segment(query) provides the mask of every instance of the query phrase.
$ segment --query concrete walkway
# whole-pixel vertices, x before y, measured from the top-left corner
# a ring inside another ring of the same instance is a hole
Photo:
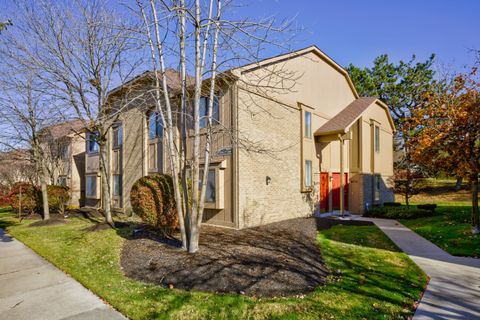
[[[0,319],[10,320],[31,319],[39,320],[44,319],[52,320],[59,319],[73,319],[77,320],[90,319],[126,319],[122,315],[107,305],[99,298],[76,281],[46,261],[20,242],[8,236],[0,228]]]
[[[433,319],[480,319],[480,259],[457,257],[451,255],[396,221],[392,220],[365,218],[358,219],[372,221],[426,273],[431,278],[426,291],[414,316],[414,320]]]

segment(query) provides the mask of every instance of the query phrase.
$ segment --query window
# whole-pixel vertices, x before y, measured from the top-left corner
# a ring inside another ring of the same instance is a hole
[[[57,180],[57,185],[62,186],[66,186],[67,184],[67,177],[65,176],[59,176]]]
[[[205,128],[207,125],[208,116],[209,98],[205,97],[201,97],[200,102],[200,128]],[[214,97],[213,105],[212,118],[212,125],[215,125],[220,123],[219,105],[218,97]]]
[[[159,137],[163,137],[163,126],[161,116],[156,112],[151,112],[149,115],[149,121],[148,119],[149,125],[149,139],[154,139]]]
[[[305,187],[309,188],[310,187],[312,186],[312,161],[310,160],[306,160],[305,163]]]
[[[216,176],[215,169],[210,169],[208,173],[208,175],[205,194],[205,202],[210,203],[215,203],[216,201],[216,191],[215,193],[216,187]],[[201,188],[202,181],[203,175],[203,170],[200,170],[200,175],[199,188]]]
[[[70,145],[66,144],[61,147],[62,149],[61,148],[62,157],[64,160],[68,160],[70,156]]]
[[[381,182],[381,176],[379,175],[375,175],[374,178],[374,189],[375,187],[374,194],[374,200],[376,201],[380,201]]]
[[[95,175],[87,175],[86,178],[86,196],[88,197],[95,198],[97,195],[97,176]]]
[[[305,111],[304,114],[304,136],[308,138],[311,138],[312,133],[311,128],[311,112]]]
[[[120,125],[113,128],[113,148],[119,148],[122,146],[123,140],[123,132],[122,125]]]
[[[97,141],[98,137],[98,133],[94,132],[90,132],[88,135],[87,145],[87,149],[88,153],[97,153],[99,150],[99,146]]]
[[[380,152],[380,130],[379,126],[375,126],[375,152]]]
[[[122,194],[122,182],[121,175],[113,175],[113,196],[118,197],[120,197]]]

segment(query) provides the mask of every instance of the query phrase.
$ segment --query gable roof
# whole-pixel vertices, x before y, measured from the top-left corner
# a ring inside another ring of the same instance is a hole
[[[360,97],[351,103],[326,123],[315,132],[315,136],[319,136],[323,135],[340,133],[342,134],[347,132],[348,130],[359,118],[372,104],[377,103],[384,109],[387,114],[388,120],[394,132],[395,130],[394,124],[388,109],[388,106],[382,102],[378,99],[373,97]]]
[[[123,89],[136,84],[140,81],[150,80],[153,81],[155,75],[154,71],[146,71],[134,77],[125,83],[109,91],[108,95],[110,96],[115,94]],[[181,81],[181,73],[176,70],[168,67],[165,71],[165,75],[167,79],[167,85],[170,90],[180,90],[182,82]],[[194,78],[187,74],[186,78],[187,86],[194,84]],[[157,71],[157,74],[160,80],[162,75],[161,71]]]
[[[344,76],[355,98],[359,98],[360,97],[353,83],[346,70],[334,60],[326,54],[315,45],[313,45],[308,47],[284,54],[282,54],[272,57],[256,62],[242,66],[231,70],[232,72],[247,73],[263,67],[264,67],[281,62],[291,59],[303,56],[309,53],[313,53],[332,67],[339,73]]]
[[[54,139],[57,139],[68,135],[73,133],[74,134],[79,132],[83,130],[85,126],[83,121],[79,119],[73,119],[75,120],[71,120],[56,124],[44,128],[39,132],[45,134],[47,133],[51,135]]]

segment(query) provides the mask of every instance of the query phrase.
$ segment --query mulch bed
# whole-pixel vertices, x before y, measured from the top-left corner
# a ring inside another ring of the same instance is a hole
[[[222,293],[236,293],[259,297],[289,296],[300,295],[313,291],[317,287],[325,283],[328,272],[323,263],[320,250],[316,242],[317,226],[314,218],[299,218],[248,229],[238,230],[203,225],[200,240],[200,250],[194,254],[188,254],[180,249],[178,240],[167,239],[153,229],[145,228],[132,234],[124,244],[121,259],[121,264],[126,275],[138,280],[177,288]]]

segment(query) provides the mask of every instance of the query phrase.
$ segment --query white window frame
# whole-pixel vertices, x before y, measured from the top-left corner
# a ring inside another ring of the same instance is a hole
[[[377,125],[375,125],[374,128],[374,149],[376,153],[379,153],[380,151],[380,127]]]
[[[312,113],[309,111],[304,111],[304,137],[307,138],[312,138]],[[308,114],[308,118],[307,117]],[[306,120],[308,119],[308,121]]]
[[[305,160],[304,167],[304,186],[306,190],[310,190],[312,188],[313,184],[313,162],[310,160]],[[309,167],[309,171],[308,169]]]

